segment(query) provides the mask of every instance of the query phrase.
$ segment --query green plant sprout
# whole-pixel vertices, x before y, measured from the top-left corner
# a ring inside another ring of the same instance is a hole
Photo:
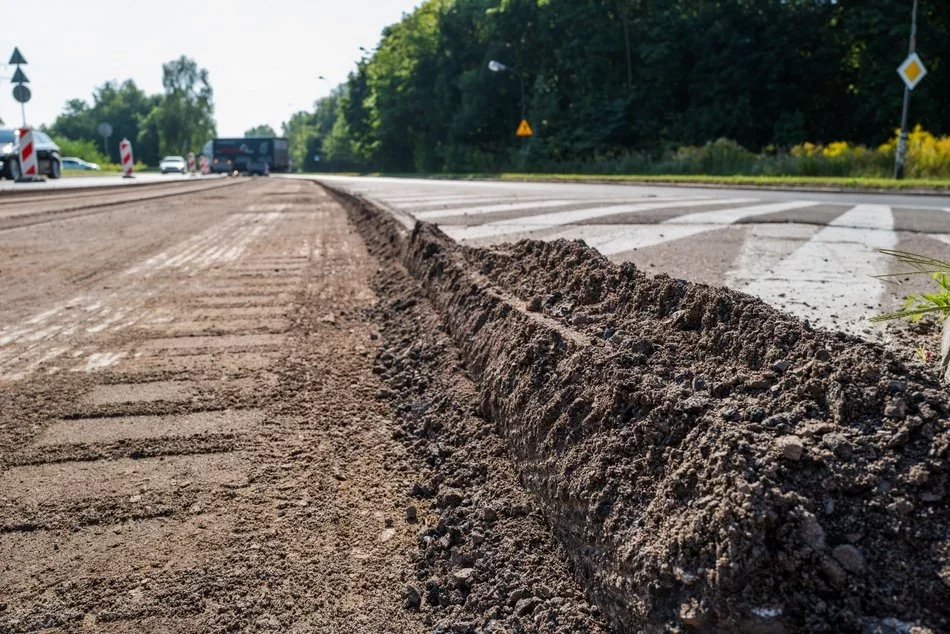
[[[944,318],[950,315],[950,262],[944,261],[927,256],[903,251],[879,249],[880,253],[893,257],[899,262],[910,266],[913,270],[905,272],[879,275],[874,277],[883,278],[897,277],[909,275],[931,275],[939,290],[929,293],[912,294],[906,299],[902,310],[873,317],[870,321],[877,322],[899,319],[909,319],[915,322],[920,320],[925,315],[935,313],[942,313]]]

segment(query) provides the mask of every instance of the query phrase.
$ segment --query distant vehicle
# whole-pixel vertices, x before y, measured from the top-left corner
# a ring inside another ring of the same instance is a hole
[[[204,153],[210,160],[210,168],[213,173],[236,174],[255,174],[265,176],[272,172],[288,172],[290,168],[288,142],[286,138],[266,137],[247,137],[245,138],[223,138],[215,139],[205,146]]]
[[[188,166],[186,160],[180,156],[167,156],[161,160],[159,166],[162,174],[175,173],[186,174],[188,170]]]
[[[37,130],[33,130],[34,145],[36,150],[38,161],[38,174],[47,175],[54,179],[61,177],[62,163],[59,146],[44,132]],[[14,180],[20,177],[21,173],[19,162],[19,130],[9,129],[0,129],[0,160],[3,166],[0,176],[9,179]]]
[[[63,157],[61,161],[63,170],[86,171],[100,171],[100,166],[96,163],[92,162],[88,162],[82,159],[75,157]]]

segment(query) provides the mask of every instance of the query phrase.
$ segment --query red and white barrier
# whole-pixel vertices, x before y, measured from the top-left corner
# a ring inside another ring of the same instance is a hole
[[[195,156],[193,152],[189,152],[187,155],[187,162],[188,170],[189,174],[195,174]]]
[[[204,155],[201,155],[199,160],[200,172],[202,175],[206,175],[210,173],[210,163],[208,157]]]
[[[132,146],[129,140],[125,138],[119,143],[121,164],[124,172],[123,178],[133,178],[133,168],[134,162],[133,157]]]
[[[19,130],[19,152],[20,178],[26,180],[32,180],[38,178],[38,166],[32,130],[28,128],[23,128]]]

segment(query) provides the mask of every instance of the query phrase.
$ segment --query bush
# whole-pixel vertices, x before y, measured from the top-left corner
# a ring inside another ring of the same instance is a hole
[[[76,157],[89,162],[97,163],[104,168],[109,159],[98,150],[96,143],[90,140],[73,140],[62,137],[58,138],[53,138],[54,142],[60,147],[61,156],[67,157]]]

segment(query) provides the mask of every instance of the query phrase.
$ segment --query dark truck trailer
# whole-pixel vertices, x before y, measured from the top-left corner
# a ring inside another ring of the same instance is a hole
[[[266,175],[272,172],[288,172],[290,167],[289,161],[288,142],[285,138],[265,137],[249,137],[245,138],[221,138],[211,141],[210,166],[212,173],[240,173]]]

